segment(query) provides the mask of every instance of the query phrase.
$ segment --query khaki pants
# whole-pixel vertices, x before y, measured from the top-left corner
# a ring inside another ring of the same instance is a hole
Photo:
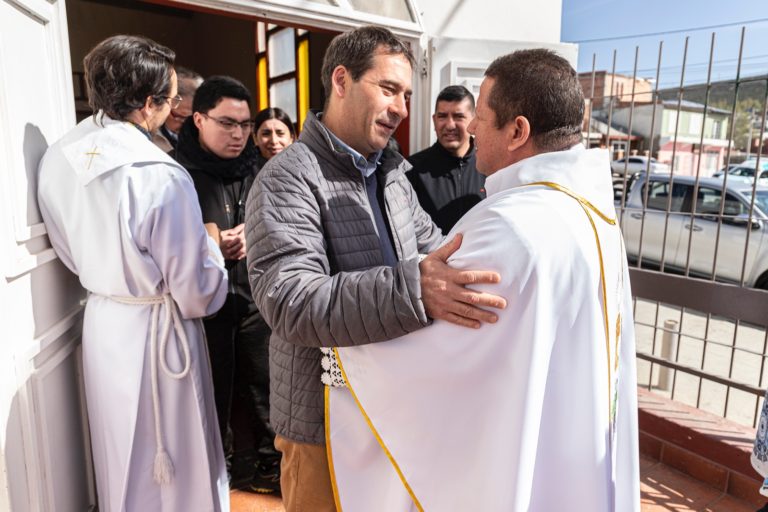
[[[281,489],[283,502],[286,512],[336,512],[326,450],[326,446],[294,442],[277,434],[275,441],[275,448],[282,453],[281,468]]]

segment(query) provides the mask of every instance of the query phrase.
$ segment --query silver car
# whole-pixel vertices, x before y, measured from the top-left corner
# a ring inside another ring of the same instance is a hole
[[[732,166],[728,171],[728,181],[738,181],[742,183],[751,184],[755,177],[757,162],[751,160],[735,166]],[[758,185],[768,185],[768,161],[765,159],[760,162],[760,172],[758,176]],[[717,178],[724,179],[724,173],[720,171],[712,176]]]
[[[656,159],[643,156],[630,156],[615,160],[610,164],[612,173],[623,176],[625,173],[629,175],[635,174],[641,172],[646,172],[650,168],[651,173],[669,173],[669,165],[658,162]]]
[[[675,176],[671,184],[669,175],[651,175],[649,181],[643,173],[634,182],[627,199],[621,221],[628,256],[635,262],[642,257],[642,263],[663,267],[668,270],[681,271],[688,269],[691,275],[710,277],[714,274],[718,281],[740,282],[744,265],[744,282],[746,286],[768,289],[768,215],[768,187],[758,186],[755,190],[755,199],[750,218],[752,187],[746,183],[728,181],[723,205],[723,182],[719,178],[701,178],[695,193],[695,178],[688,176]],[[647,203],[644,201],[647,187]]]

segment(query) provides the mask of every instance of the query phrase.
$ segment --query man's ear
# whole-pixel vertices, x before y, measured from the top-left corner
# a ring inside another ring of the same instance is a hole
[[[335,93],[340,97],[344,97],[346,93],[348,82],[351,78],[347,69],[342,65],[338,65],[333,71],[331,76],[332,88]]]
[[[529,120],[523,116],[517,116],[514,120],[508,123],[505,128],[507,136],[507,150],[511,153],[524,146],[530,140],[531,134],[531,128]]]
[[[152,96],[148,96],[145,101],[144,105],[139,109],[144,115],[146,117],[152,114],[155,108],[154,98]]]
[[[202,124],[203,115],[199,112],[194,112],[193,115],[193,120],[195,127],[199,130],[197,131],[201,130]]]

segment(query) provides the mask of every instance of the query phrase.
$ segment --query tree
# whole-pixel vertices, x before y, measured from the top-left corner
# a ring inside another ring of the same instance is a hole
[[[733,131],[729,134],[734,144],[734,148],[741,151],[747,151],[752,152],[753,150],[749,141],[750,137],[750,124],[752,124],[751,136],[753,140],[759,137],[761,126],[760,120],[763,113],[763,102],[757,98],[751,97],[738,100],[736,106],[735,115],[732,115]],[[734,103],[723,100],[718,100],[712,104],[713,107],[731,111]],[[765,130],[768,132],[768,125]]]

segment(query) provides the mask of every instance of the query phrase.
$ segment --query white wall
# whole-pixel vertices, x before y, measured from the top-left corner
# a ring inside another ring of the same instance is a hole
[[[477,95],[485,68],[497,57],[519,49],[544,47],[557,52],[565,58],[575,67],[578,59],[578,45],[560,42],[561,0],[541,0],[535,3],[516,0],[414,0],[421,17],[428,40],[428,75],[424,77],[424,86],[419,92],[419,102],[413,114],[426,121],[418,126],[420,130],[418,142],[410,151],[416,152],[434,143],[436,138],[430,122],[434,100],[442,89],[449,85],[463,85]]]
[[[420,13],[426,32],[432,37],[466,38],[496,40],[533,41],[545,43],[560,43],[562,1],[558,0],[539,0],[534,2],[527,0],[414,0],[417,9]]]

